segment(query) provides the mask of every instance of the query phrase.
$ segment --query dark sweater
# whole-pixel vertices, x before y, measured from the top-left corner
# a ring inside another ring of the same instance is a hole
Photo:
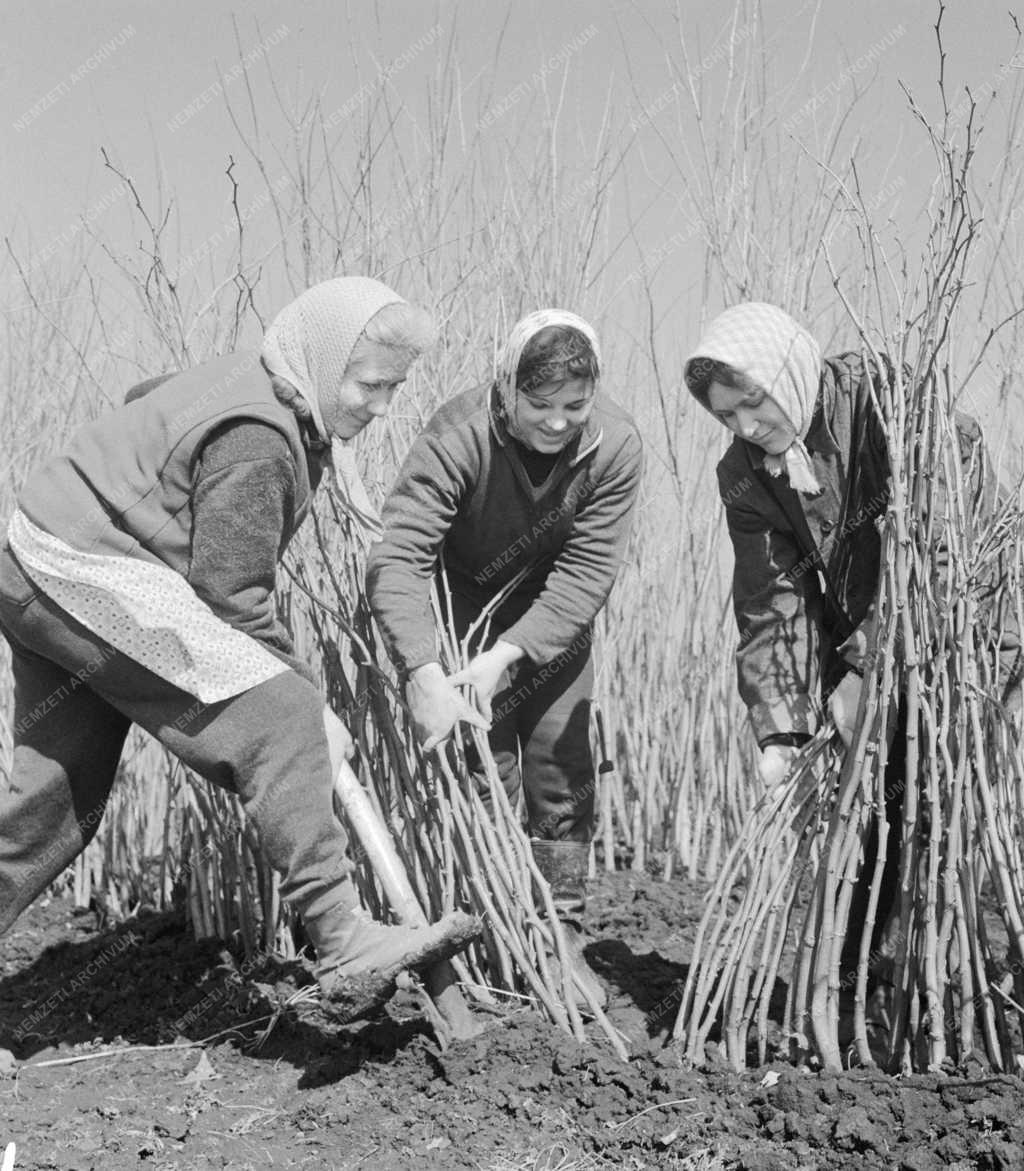
[[[489,386],[466,391],[440,407],[412,446],[383,509],[384,536],[370,551],[367,574],[368,596],[389,653],[400,669],[408,671],[437,658],[433,618],[429,602],[431,584],[442,557],[452,591],[477,610],[524,568],[526,576],[494,616],[492,631],[518,646],[536,663],[549,663],[589,629],[606,599],[624,555],[641,474],[641,440],[627,413],[601,391],[583,433],[560,453],[544,481],[535,486],[518,453],[518,448],[495,411]]]
[[[244,421],[229,423],[213,434],[201,450],[193,490],[191,555],[186,578],[199,597],[225,622],[256,639],[301,674],[315,682],[311,668],[294,657],[291,638],[276,614],[275,593],[277,567],[288,543],[290,518],[294,513],[297,487],[295,466],[288,443],[277,429],[260,423]],[[308,462],[311,490],[315,490],[321,474],[321,461],[315,453]]]

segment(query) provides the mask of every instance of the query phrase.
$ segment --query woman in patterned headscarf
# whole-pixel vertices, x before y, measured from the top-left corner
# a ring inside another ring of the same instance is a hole
[[[373,528],[372,511],[354,469],[349,441],[387,408],[415,358],[432,345],[436,334],[429,315],[369,278],[337,278],[312,287],[283,309],[267,330],[261,351],[230,354],[179,374],[151,380],[130,392],[126,404],[79,429],[67,448],[29,476],[0,555],[0,628],[11,646],[15,684],[14,780],[0,796],[0,933],[90,841],[102,816],[128,729],[136,722],[199,774],[236,792],[317,951],[321,984],[328,992],[337,978],[379,973],[383,990],[397,971],[442,952],[465,916],[417,931],[374,924],[359,908],[343,831],[332,812],[333,775],[353,742],[321,697],[312,671],[293,657],[290,638],[275,614],[275,567],[306,514],[323,470],[356,524]]]
[[[740,689],[762,752],[762,775],[769,787],[781,780],[798,750],[815,728],[819,688],[845,735],[856,709],[864,627],[878,584],[880,540],[874,521],[886,510],[888,465],[884,435],[871,403],[869,372],[858,354],[824,361],[815,339],[787,313],[767,303],[742,303],[714,318],[684,371],[687,385],[698,401],[737,436],[717,470],[735,554],[734,605],[741,636],[737,656]],[[846,513],[860,517],[856,526],[841,525]]]
[[[761,751],[761,778],[770,789],[780,782],[824,715],[830,718],[847,747],[854,730],[880,572],[881,539],[879,522],[889,503],[889,462],[885,434],[875,403],[888,370],[879,371],[859,352],[823,358],[813,337],[782,309],[764,303],[743,303],[715,317],[684,369],[690,393],[736,436],[718,466],[718,479],[735,556],[733,599],[740,637],[736,654],[739,686]],[[885,776],[889,827],[899,824],[905,782],[905,711],[900,707]],[[979,510],[985,493],[983,443],[977,423],[960,414],[957,421],[963,466]],[[895,892],[900,835],[890,832],[876,920],[876,946]],[[851,909],[842,977],[856,971],[858,931],[866,912],[869,882],[859,882]],[[1015,649],[1007,644],[1007,698],[1020,678]],[[878,834],[869,838],[862,874],[872,875]]]
[[[743,303],[716,316],[685,368],[686,384],[699,402],[736,435],[717,471],[735,554],[734,604],[741,635],[737,659],[740,692],[748,708],[762,756],[762,777],[770,787],[782,779],[802,743],[808,741],[818,719],[820,695],[844,740],[849,740],[857,705],[869,622],[879,581],[880,538],[877,523],[888,502],[888,459],[885,437],[871,392],[879,377],[860,354],[848,353],[825,359],[812,336],[782,309],[764,303]]]
[[[541,310],[519,322],[500,353],[493,382],[458,395],[438,411],[415,442],[384,507],[384,540],[372,549],[368,567],[368,595],[390,655],[404,675],[410,711],[428,748],[446,739],[459,719],[489,727],[490,743],[503,784],[512,799],[524,790],[527,821],[538,866],[551,883],[561,916],[576,924],[582,911],[595,799],[590,723],[592,627],[617,574],[625,550],[641,469],[641,442],[633,422],[600,386],[600,351],[592,328],[578,316],[560,310]],[[454,626],[461,639],[499,589],[512,586],[466,669],[447,677],[440,666],[429,602],[431,584],[442,561],[447,574]],[[604,994],[581,962],[578,968],[598,996]],[[475,707],[458,690],[470,685]]]

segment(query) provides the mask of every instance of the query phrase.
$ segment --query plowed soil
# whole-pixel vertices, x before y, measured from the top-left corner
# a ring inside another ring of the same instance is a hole
[[[261,987],[282,973],[249,966],[214,942],[194,942],[180,915],[143,913],[130,922],[101,928],[92,912],[78,913],[64,900],[40,901],[0,943],[0,1161],[6,1143],[16,1143],[14,1171],[162,1168],[478,1168],[490,1171],[623,1167],[790,1169],[803,1168],[1024,1168],[1024,1081],[970,1065],[957,1075],[895,1078],[866,1070],[833,1076],[796,1069],[783,1060],[739,1075],[725,1068],[712,1045],[704,1069],[683,1069],[669,1039],[702,897],[700,887],[620,874],[598,878],[588,915],[588,957],[610,991],[612,1020],[628,1039],[634,1059],[623,1065],[598,1033],[581,1046],[526,1007],[491,1017],[481,1037],[441,1050],[413,995],[400,993],[378,1019],[343,1028],[318,1028],[290,1010],[271,1023]]]

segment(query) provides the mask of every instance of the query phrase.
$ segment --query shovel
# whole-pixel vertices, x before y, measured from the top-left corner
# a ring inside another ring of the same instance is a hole
[[[342,760],[335,779],[335,792],[351,827],[365,853],[399,923],[411,927],[426,927],[428,921],[409,881],[390,834],[381,822],[370,800],[348,762]],[[484,1026],[473,1018],[458,985],[456,973],[450,962],[445,959],[427,972],[425,1001],[433,1000],[434,1013],[427,1004],[425,1009],[444,1047],[447,1038],[469,1039],[482,1033]]]

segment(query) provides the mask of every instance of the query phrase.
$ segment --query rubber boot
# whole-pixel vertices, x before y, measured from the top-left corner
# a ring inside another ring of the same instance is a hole
[[[883,1069],[887,1066],[891,1016],[895,957],[899,949],[901,930],[897,908],[891,906],[893,899],[886,899],[890,906],[887,919],[880,925],[876,923],[872,938],[874,945],[869,955],[866,986],[865,1022],[869,1048],[876,1063]],[[838,1038],[840,1049],[849,1055],[853,1055],[856,982],[860,943],[859,929],[849,929],[841,957],[841,979],[839,999]]]
[[[402,971],[427,969],[452,956],[481,934],[483,926],[476,917],[460,912],[451,912],[434,924],[417,927],[381,924],[363,909],[341,905],[314,918],[305,920],[306,931],[317,952],[316,974],[323,998],[324,1012],[342,1023],[369,1015],[384,1004],[395,992],[397,978]]]
[[[533,855],[538,868],[550,887],[556,915],[562,924],[571,955],[574,974],[597,1006],[603,1009],[607,1003],[607,993],[583,954],[584,939],[582,921],[585,906],[589,848],[589,842],[555,841],[533,839],[531,843]],[[576,989],[575,1005],[583,1011],[591,1006],[580,991]]]

